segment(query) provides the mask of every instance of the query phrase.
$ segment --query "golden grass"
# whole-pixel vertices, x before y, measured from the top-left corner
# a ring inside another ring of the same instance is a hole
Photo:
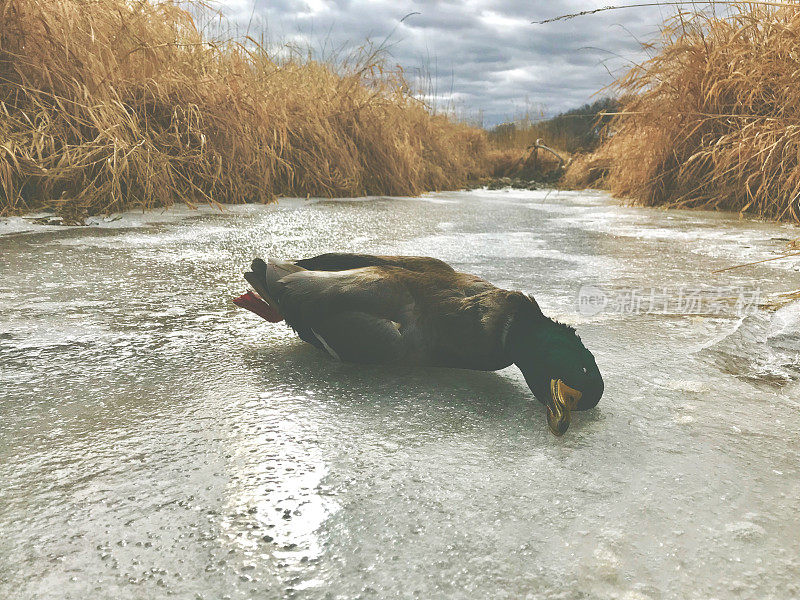
[[[796,290],[787,292],[771,294],[767,296],[767,298],[758,305],[762,308],[776,310],[800,300],[800,290]]]
[[[524,150],[535,144],[537,140],[543,140],[545,144],[555,149],[566,152],[573,144],[572,136],[566,131],[553,131],[547,128],[545,122],[541,123],[527,119],[521,119],[510,123],[505,123],[498,126],[489,132],[489,142],[493,148],[504,151],[517,150]]]
[[[570,189],[604,188],[610,167],[610,160],[605,156],[595,153],[585,153],[576,155],[571,159],[568,165],[562,181],[563,185]]]
[[[610,163],[607,183],[615,194],[629,197],[642,204],[725,209],[746,212],[768,218],[800,221],[800,6],[771,7],[742,2],[724,16],[684,13],[664,27],[662,49],[650,60],[632,69],[618,84],[623,93],[634,94],[625,101],[622,114],[613,124],[614,135],[602,146],[598,154]]]
[[[486,170],[486,137],[483,131],[433,115],[414,97],[399,72],[385,72],[379,59],[368,54],[350,68],[336,68],[310,60],[277,60],[256,43],[210,42],[200,34],[189,13],[171,2],[141,0],[0,0],[0,215],[51,207],[63,213],[84,214],[168,205],[174,202],[269,202],[281,195],[352,196],[367,194],[415,195],[423,191],[460,187]]]
[[[561,163],[555,156],[541,149],[531,148],[527,149],[490,150],[487,155],[489,166],[489,174],[493,177],[515,177],[528,180],[539,180],[549,177],[560,168]]]
[[[529,114],[510,122],[501,123],[489,131],[489,142],[495,148],[503,150],[528,148],[540,140],[547,146],[569,154],[594,151],[603,138],[605,128],[611,120],[605,113],[617,113],[619,106],[618,100],[606,96],[592,103],[567,111],[546,119],[533,117]]]

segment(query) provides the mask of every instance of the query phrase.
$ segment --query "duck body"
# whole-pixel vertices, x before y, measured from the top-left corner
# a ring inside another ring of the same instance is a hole
[[[245,277],[255,291],[236,298],[234,302],[272,322],[283,320],[304,340],[337,359],[358,363],[419,365],[493,371],[517,364],[537,398],[550,407],[560,394],[553,371],[561,373],[557,381],[569,380],[573,386],[581,384],[591,369],[600,375],[593,358],[570,328],[546,318],[533,298],[520,292],[502,289],[475,275],[458,272],[444,262],[435,258],[333,253],[292,261],[255,259]],[[584,409],[597,403],[602,392],[602,387],[588,396],[567,385],[563,389],[575,392],[573,406],[566,406],[567,426],[570,408]],[[558,411],[557,401],[552,410]]]
[[[513,360],[503,346],[513,315],[530,307],[532,301],[522,293],[500,289],[480,277],[458,272],[444,262],[433,258],[342,254],[326,254],[316,257],[292,262],[255,260],[247,277],[260,296],[275,307],[302,339],[341,360],[363,363],[388,363],[461,368],[479,370],[497,370],[511,365]]]

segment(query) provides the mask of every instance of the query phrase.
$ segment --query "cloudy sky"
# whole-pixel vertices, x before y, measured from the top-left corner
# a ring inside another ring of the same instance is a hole
[[[642,60],[641,42],[652,41],[657,37],[659,24],[672,12],[669,8],[653,7],[613,11],[545,25],[530,23],[555,16],[612,4],[607,0],[220,0],[225,13],[253,33],[265,31],[273,42],[288,42],[329,56],[333,51],[345,52],[369,39],[378,44],[386,40],[389,63],[401,65],[411,80],[428,75],[440,102],[455,104],[461,113],[473,117],[482,114],[487,127],[529,112],[549,115],[587,103],[632,61]]]

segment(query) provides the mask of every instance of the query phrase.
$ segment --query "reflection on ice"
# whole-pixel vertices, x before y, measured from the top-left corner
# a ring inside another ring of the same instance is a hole
[[[271,393],[263,392],[240,408],[255,414],[251,426],[242,427],[236,440],[230,440],[230,460],[234,467],[230,472],[230,481],[225,494],[227,498],[227,513],[232,516],[222,521],[221,526],[231,537],[231,542],[245,550],[257,552],[266,550],[262,547],[267,542],[269,551],[288,566],[301,564],[318,557],[323,552],[316,533],[329,514],[335,511],[337,503],[324,492],[323,482],[327,469],[319,448],[311,440],[315,434],[284,414],[279,419],[273,410],[262,410],[273,403],[291,405],[311,401],[307,396],[284,396],[277,390]]]

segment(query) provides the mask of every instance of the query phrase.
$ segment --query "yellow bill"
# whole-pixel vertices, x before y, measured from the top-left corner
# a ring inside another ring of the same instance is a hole
[[[550,431],[556,436],[560,436],[564,434],[570,425],[571,411],[575,409],[583,393],[567,385],[561,380],[552,379],[551,382],[551,396],[550,401],[547,405],[547,420]]]

